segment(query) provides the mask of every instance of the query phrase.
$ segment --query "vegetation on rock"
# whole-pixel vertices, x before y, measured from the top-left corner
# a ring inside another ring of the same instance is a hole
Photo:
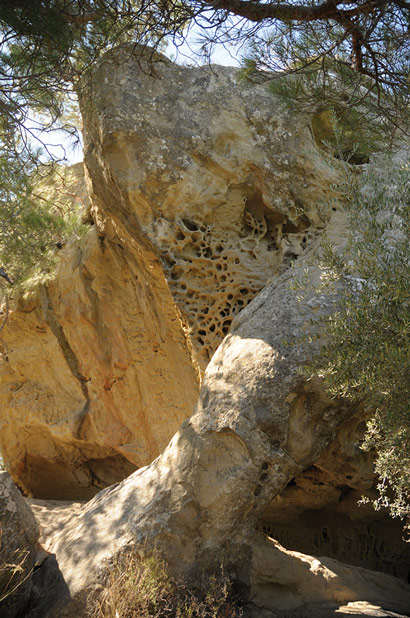
[[[3,559],[0,563],[0,609],[3,602],[16,593],[21,585],[31,576],[31,569],[27,575],[24,570],[24,564],[29,553],[23,550],[16,550],[11,561],[4,562]],[[2,538],[1,528],[0,530],[0,543]]]
[[[374,503],[375,508],[388,507],[392,515],[403,518],[408,528],[410,517],[410,262],[409,255],[410,233],[410,170],[408,162],[408,151],[404,151],[395,157],[378,156],[361,177],[354,175],[345,164],[345,182],[339,187],[347,204],[351,230],[350,238],[344,256],[339,255],[329,246],[325,246],[323,263],[329,280],[341,283],[342,299],[337,312],[326,319],[325,328],[327,343],[314,366],[314,371],[324,378],[332,395],[365,402],[370,417],[363,448],[375,451],[379,497]]]
[[[47,272],[55,261],[58,250],[71,238],[78,238],[83,232],[82,219],[84,214],[81,204],[73,208],[72,200],[67,200],[65,196],[66,187],[70,180],[70,169],[62,167],[54,169],[51,175],[42,168],[35,169],[35,165],[30,165],[30,175],[21,165],[17,158],[12,161],[6,151],[0,159],[0,175],[3,180],[0,186],[0,253],[3,267],[13,284],[19,284],[38,274]],[[42,177],[43,171],[47,177]]]
[[[0,162],[0,250],[3,267],[12,279],[23,280],[35,265],[43,268],[76,224],[52,202],[35,191],[35,176],[39,170],[40,153],[32,145],[32,139],[42,139],[42,132],[62,127],[75,134],[75,125],[67,115],[67,98],[78,88],[92,63],[108,48],[126,40],[159,45],[169,36],[178,43],[184,41],[187,24],[196,24],[204,34],[204,51],[209,51],[216,42],[244,44],[252,43],[250,70],[273,70],[283,75],[303,73],[304,81],[293,79],[295,97],[305,102],[313,88],[322,105],[312,110],[319,113],[333,105],[340,115],[355,108],[356,120],[379,121],[382,128],[405,129],[409,97],[409,67],[408,24],[410,5],[406,0],[392,0],[382,3],[372,0],[307,2],[303,4],[249,0],[180,0],[167,3],[129,0],[47,0],[37,3],[27,0],[12,3],[0,0],[0,102],[1,106],[0,143],[3,152]],[[409,366],[409,191],[408,168],[395,162],[383,170],[384,178],[368,176],[363,189],[351,185],[345,195],[349,204],[353,230],[360,230],[360,235],[353,234],[349,249],[353,257],[343,263],[334,255],[332,267],[335,275],[343,279],[346,291],[340,310],[328,323],[329,344],[317,368],[327,380],[334,394],[366,400],[369,410],[376,410],[369,427],[365,447],[376,449],[381,496],[378,504],[389,505],[393,514],[407,517],[409,510],[409,486],[410,440],[408,400]]]
[[[165,616],[172,618],[240,618],[243,613],[233,593],[231,584],[222,572],[217,580],[215,576],[208,578],[203,577],[196,590],[181,579],[178,580],[170,576],[166,564],[155,554],[144,556],[134,551],[123,554],[109,568],[106,581],[100,594],[90,596],[90,618],[154,618]]]

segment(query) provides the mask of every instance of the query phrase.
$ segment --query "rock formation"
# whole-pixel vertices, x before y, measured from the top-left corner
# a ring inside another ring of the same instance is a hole
[[[31,510],[12,481],[7,472],[0,470],[0,615],[4,618],[14,618],[20,614],[27,604],[32,592],[32,581],[31,574],[36,561],[37,551],[37,543],[39,536],[39,528]]]
[[[297,369],[311,358],[312,346],[303,335],[314,334],[316,326],[309,318],[331,311],[337,296],[333,288],[317,293],[321,272],[308,252],[303,262],[292,267],[258,296],[236,319],[229,334],[216,352],[207,368],[195,412],[181,427],[163,453],[150,465],[136,472],[120,484],[106,489],[75,513],[64,529],[50,534],[47,548],[54,553],[73,597],[81,596],[88,582],[91,586],[102,563],[125,547],[158,547],[174,571],[190,578],[199,563],[203,570],[217,571],[222,563],[225,570],[249,592],[261,606],[276,610],[301,608],[314,603],[333,603],[334,608],[346,602],[364,601],[378,604],[388,610],[403,611],[410,606],[410,585],[389,576],[359,568],[349,567],[330,559],[316,559],[294,552],[287,552],[275,541],[267,539],[256,529],[261,517],[272,502],[295,477],[327,458],[329,447],[342,434],[345,423],[363,418],[362,408],[327,398],[318,380],[307,381]],[[336,212],[327,233],[336,240],[340,233],[343,217]],[[300,300],[291,284],[305,272],[306,295]]]
[[[357,448],[365,417],[362,405],[328,398],[319,379],[308,380],[299,369],[313,357],[319,342],[308,338],[321,334],[317,318],[333,311],[338,298],[338,287],[320,288],[323,272],[317,262],[322,228],[336,247],[346,236],[345,217],[339,204],[323,207],[332,197],[337,172],[321,156],[313,140],[308,120],[285,111],[266,85],[241,83],[234,68],[180,68],[159,55],[154,64],[133,55],[133,47],[121,47],[104,56],[80,96],[85,125],[85,161],[92,227],[80,245],[66,247],[56,277],[16,303],[3,337],[0,441],[6,462],[17,483],[36,498],[83,499],[110,484],[87,503],[68,510],[63,526],[47,524],[43,540],[57,565],[76,618],[86,614],[82,603],[107,561],[126,548],[157,548],[175,573],[191,577],[198,565],[212,573],[222,567],[261,607],[276,611],[299,611],[305,616],[347,603],[375,603],[390,611],[406,611],[410,605],[410,587],[403,581],[367,569],[376,568],[406,578],[410,551],[385,531],[382,520],[355,505],[359,494],[373,491],[372,460]],[[360,547],[360,532],[371,531],[371,547]],[[47,506],[34,499],[34,507],[43,518]],[[305,288],[302,296],[294,289],[302,278]],[[54,616],[65,616],[70,607],[54,611]],[[338,562],[347,558],[355,567]]]
[[[125,477],[138,467],[155,458],[193,406],[198,382],[197,374],[179,318],[157,260],[151,253],[139,269],[135,263],[131,266],[108,245],[102,253],[96,229],[92,228],[79,247],[68,247],[56,279],[25,301],[21,299],[18,310],[9,316],[10,327],[4,335],[6,362],[2,364],[1,408],[1,437],[2,451],[12,476],[26,492],[42,498],[79,499],[89,498],[98,490]],[[158,305],[164,308],[164,314],[157,311]]]
[[[16,305],[3,335],[0,400],[0,438],[3,455],[12,476],[26,492],[40,498],[84,499],[154,459],[192,410],[197,397],[200,375],[239,311],[273,278],[302,253],[326,222],[319,209],[330,195],[335,171],[325,163],[312,138],[309,121],[285,110],[265,85],[251,85],[239,80],[238,70],[223,67],[193,68],[179,67],[160,56],[153,66],[132,55],[132,48],[123,47],[108,53],[96,68],[91,84],[82,92],[85,142],[85,160],[91,204],[89,217],[96,223],[79,246],[65,247],[56,277]]]
[[[402,521],[398,519],[392,520],[383,510],[375,511],[371,504],[362,504],[362,497],[367,496],[371,501],[378,496],[375,486],[374,468],[371,454],[360,449],[359,445],[363,435],[365,424],[360,417],[355,417],[343,423],[334,439],[314,465],[308,468],[291,480],[285,490],[270,503],[263,514],[259,523],[264,532],[278,541],[288,549],[318,556],[327,556],[349,564],[385,572],[410,582],[410,545],[403,541]]]

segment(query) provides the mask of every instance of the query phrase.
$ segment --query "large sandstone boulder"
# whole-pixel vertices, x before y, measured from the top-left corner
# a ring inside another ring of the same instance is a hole
[[[37,553],[37,543],[39,536],[39,528],[30,508],[6,471],[0,471],[0,615],[4,618],[14,618],[22,613],[29,600],[32,588],[32,575]]]
[[[3,333],[0,393],[0,447],[11,475],[27,493],[39,498],[85,499],[155,459],[194,407],[202,372],[236,316],[269,280],[276,278],[306,249],[326,222],[320,206],[331,194],[335,172],[322,158],[313,140],[308,120],[283,109],[267,85],[241,83],[237,69],[219,67],[181,68],[159,55],[152,66],[127,46],[109,52],[96,67],[90,83],[80,93],[84,120],[85,162],[90,201],[89,216],[95,224],[79,245],[63,248],[58,272],[29,296],[17,299]]]
[[[117,485],[106,489],[73,515],[62,530],[54,529],[48,539],[48,549],[55,553],[64,578],[75,600],[82,596],[95,579],[104,562],[126,547],[151,548],[156,545],[175,573],[191,577],[198,567],[212,572],[224,568],[260,606],[273,610],[300,610],[302,615],[311,615],[308,605],[314,604],[318,615],[333,615],[335,608],[350,603],[370,603],[388,610],[403,612],[410,606],[410,585],[390,576],[341,564],[334,560],[313,558],[297,552],[288,552],[276,542],[261,535],[257,528],[261,518],[274,499],[301,474],[327,458],[329,449],[340,436],[346,423],[364,418],[361,406],[329,399],[317,379],[307,381],[298,369],[311,359],[316,346],[308,338],[317,333],[317,323],[310,318],[332,312],[338,291],[332,288],[317,292],[322,273],[310,252],[261,293],[238,317],[207,368],[195,412],[181,427],[162,454],[152,463]],[[329,238],[337,243],[344,231],[344,214],[335,212],[328,230]],[[305,278],[305,295],[300,299],[293,285],[303,273]],[[330,613],[318,612],[327,608]]]
[[[317,228],[323,228],[321,206],[333,194],[330,185],[338,177],[334,169],[325,162],[313,139],[309,118],[290,113],[271,92],[268,84],[250,84],[240,78],[240,70],[218,66],[189,68],[179,66],[158,54],[152,64],[144,60],[138,47],[127,46],[118,48],[107,54],[95,69],[91,82],[81,94],[85,139],[85,161],[89,179],[93,214],[100,230],[109,236],[141,241],[142,236],[160,257],[165,276],[176,303],[190,329],[192,343],[203,370],[226,333],[234,317],[272,277],[285,269],[309,244]]]

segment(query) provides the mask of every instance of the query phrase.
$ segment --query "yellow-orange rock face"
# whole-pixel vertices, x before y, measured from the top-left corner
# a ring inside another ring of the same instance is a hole
[[[141,250],[127,260],[107,242],[102,246],[93,227],[81,245],[67,250],[54,281],[37,292],[26,304],[21,300],[18,309],[12,312],[4,334],[1,391],[1,443],[4,459],[14,477],[26,491],[39,497],[86,498],[105,486],[125,477],[136,468],[155,458],[167,443],[170,436],[191,411],[198,387],[198,374],[183,327],[155,254]]]
[[[14,479],[29,493],[42,498],[85,498],[155,458],[193,407],[198,392],[200,376],[237,313],[272,279],[282,272],[308,248],[324,224],[321,206],[331,195],[335,172],[322,159],[314,142],[308,121],[285,111],[266,85],[240,83],[237,70],[223,67],[194,68],[180,67],[159,56],[153,68],[132,55],[132,48],[123,47],[108,53],[96,68],[90,83],[82,92],[85,144],[85,163],[91,216],[95,224],[78,246],[65,247],[56,277],[27,300],[17,301],[3,334],[0,397],[0,443],[5,462]]]

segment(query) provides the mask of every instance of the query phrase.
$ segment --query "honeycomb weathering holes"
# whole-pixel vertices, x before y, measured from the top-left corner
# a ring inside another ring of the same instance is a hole
[[[249,189],[237,211],[237,219],[231,216],[213,223],[198,222],[193,216],[177,218],[173,221],[158,217],[154,224],[154,241],[159,251],[167,279],[175,301],[190,329],[191,339],[203,370],[206,366],[218,345],[228,332],[233,319],[255,296],[266,284],[271,277],[290,265],[291,261],[301,253],[307,244],[306,219],[300,225],[269,209],[264,205],[259,189],[252,193]]]

